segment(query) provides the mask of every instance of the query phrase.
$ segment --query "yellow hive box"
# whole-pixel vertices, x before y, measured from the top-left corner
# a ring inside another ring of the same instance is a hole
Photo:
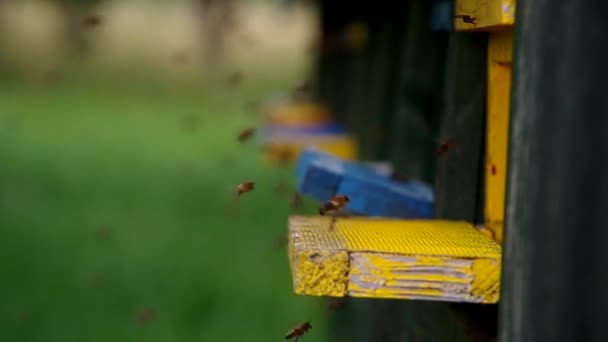
[[[282,104],[272,109],[265,115],[263,120],[265,124],[269,124],[292,127],[307,127],[323,125],[331,121],[331,116],[327,108],[319,104],[312,102],[305,102],[301,103],[293,102],[287,102],[289,103]]]
[[[499,297],[500,286],[501,248],[496,242],[480,233],[470,223],[438,220],[399,220],[357,217],[349,218],[338,218],[333,225],[331,218],[319,216],[291,216],[289,220],[289,235],[288,253],[293,279],[294,290],[297,294],[321,296],[408,299],[416,299],[457,302],[496,303]]]
[[[356,160],[357,156],[357,145],[355,139],[349,136],[322,136],[288,140],[266,142],[263,147],[265,161],[270,163],[281,162],[294,162],[298,157],[300,152],[307,147],[312,147],[318,150],[335,156],[342,159],[349,160]]]
[[[455,5],[455,17],[454,26],[456,30],[461,31],[476,30],[491,31],[505,27],[512,26],[514,22],[515,12],[515,0],[456,0]]]

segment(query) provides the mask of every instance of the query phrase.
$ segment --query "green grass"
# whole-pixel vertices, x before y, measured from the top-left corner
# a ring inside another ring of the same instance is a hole
[[[278,179],[292,180],[292,170],[262,165],[256,144],[236,144],[236,131],[256,123],[256,117],[247,111],[245,103],[261,94],[288,84],[286,77],[269,80],[246,81],[240,89],[228,91],[211,87],[177,87],[132,81],[87,83],[85,78],[71,78],[55,86],[25,85],[11,80],[0,84],[0,333],[1,341],[280,341],[288,327],[311,318],[314,330],[303,341],[324,341],[326,328],[320,299],[293,295],[286,250],[274,247],[274,239],[285,231],[289,203],[272,192]],[[257,181],[257,189],[235,202],[234,187],[244,180]],[[136,313],[146,307],[153,308],[156,317],[145,325],[137,324]],[[195,117],[196,130],[183,129],[184,117]],[[105,228],[106,239],[96,235]]]

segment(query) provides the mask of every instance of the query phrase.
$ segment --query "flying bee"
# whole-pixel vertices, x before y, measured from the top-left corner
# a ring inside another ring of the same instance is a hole
[[[292,91],[292,99],[297,100],[295,101],[305,100],[309,98],[312,94],[313,90],[313,85],[311,81],[306,80],[296,85]]]
[[[290,207],[294,209],[299,208],[302,202],[302,200],[301,196],[298,192],[294,192],[290,201]]]
[[[292,151],[287,148],[283,148],[278,151],[277,158],[278,162],[282,165],[288,165],[293,158],[293,156]]]
[[[395,170],[391,173],[390,178],[391,180],[399,182],[406,182],[410,180],[410,177],[409,177],[403,173]]]
[[[278,249],[282,249],[283,248],[287,245],[288,241],[287,235],[281,234],[277,236],[276,236],[273,242],[274,247]]]
[[[274,192],[279,196],[283,196],[288,194],[289,192],[289,188],[288,184],[284,181],[279,181],[274,188]]]
[[[106,226],[102,226],[95,228],[94,233],[93,231],[96,240],[102,241],[109,240],[111,236],[111,232],[112,233],[110,228]]]
[[[342,195],[337,195],[333,197],[319,208],[319,214],[321,215],[325,215],[326,213],[339,211],[339,210],[343,209],[345,205],[349,202],[349,200],[348,196]]]
[[[241,131],[240,131],[237,137],[237,139],[239,142],[243,142],[249,140],[254,134],[256,129],[254,128],[247,128]]]
[[[437,153],[437,156],[441,155],[447,152],[454,146],[455,142],[456,141],[452,138],[447,138],[445,141],[441,142],[436,153]]]
[[[150,322],[156,318],[156,314],[154,310],[153,309],[148,307],[144,307],[136,312],[136,320],[138,324],[143,325],[144,325]]]
[[[460,14],[455,16],[456,19],[460,19],[465,23],[476,25],[476,19],[474,16],[463,14]]]
[[[90,28],[99,26],[101,23],[101,17],[98,15],[89,15],[83,19],[82,24],[83,26],[88,27]]]
[[[329,229],[330,231],[334,229],[335,224],[337,220],[337,216],[346,205],[349,201],[348,196],[342,195],[337,195],[333,197],[319,208],[319,214],[324,215],[328,213],[333,214],[331,220]]]
[[[345,304],[345,302],[343,299],[339,298],[335,298],[329,300],[326,305],[327,310],[333,312],[339,310],[343,308]]]
[[[226,81],[227,85],[232,87],[233,86],[237,86],[241,81],[243,77],[243,73],[242,72],[237,70],[233,72],[227,76]]]
[[[299,337],[303,336],[306,332],[312,328],[311,324],[307,321],[291,329],[286,333],[285,338],[287,340],[295,337],[295,341],[297,341]]]
[[[244,182],[238,185],[237,188],[237,198],[238,198],[243,194],[251,191],[254,190],[255,183],[250,181],[246,182]]]

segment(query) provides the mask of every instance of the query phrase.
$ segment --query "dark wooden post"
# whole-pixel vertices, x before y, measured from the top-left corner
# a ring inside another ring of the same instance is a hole
[[[499,340],[504,341],[608,341],[605,312],[608,307],[608,172],[608,96],[605,85],[608,74],[608,1],[517,0],[510,131],[502,286]]]

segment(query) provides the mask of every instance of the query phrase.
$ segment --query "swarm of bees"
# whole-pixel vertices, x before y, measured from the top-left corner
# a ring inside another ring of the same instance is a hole
[[[285,338],[287,340],[291,339],[295,337],[295,341],[296,341],[302,336],[309,331],[312,327],[309,321],[302,323],[291,329],[286,333]]]

